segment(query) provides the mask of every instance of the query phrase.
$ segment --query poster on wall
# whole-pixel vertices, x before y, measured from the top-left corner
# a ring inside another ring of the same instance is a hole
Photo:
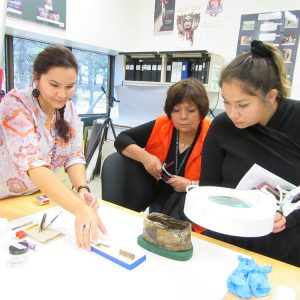
[[[216,17],[217,16],[221,13],[223,12],[223,0],[209,0],[207,3],[206,10],[206,14],[207,14],[212,17]]]
[[[250,14],[242,15],[241,19],[237,50],[237,55],[244,51],[248,51],[252,40],[259,40],[270,43],[278,47],[282,52],[286,68],[289,76],[289,79],[292,83],[299,38],[300,29],[299,24],[300,14],[300,10],[295,10],[291,11],[284,11],[255,14]]]
[[[194,42],[195,36],[199,30],[200,18],[201,6],[198,1],[177,0],[176,12],[176,16],[177,34],[178,38],[186,44],[192,46],[193,46]]]
[[[162,34],[160,33],[168,34],[172,34],[174,29],[174,20],[175,4],[175,0],[154,0],[155,1],[154,18],[154,34]]]
[[[46,25],[53,26],[62,29],[66,29],[66,0],[12,0],[8,0],[7,5],[7,14],[11,16],[35,22],[42,23]]]
[[[223,0],[208,0],[206,5],[204,17],[204,28],[207,29],[213,29],[213,30],[222,28],[223,24]]]

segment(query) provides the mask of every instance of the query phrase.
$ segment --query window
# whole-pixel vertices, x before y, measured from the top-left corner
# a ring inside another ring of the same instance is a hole
[[[2,62],[3,60],[3,64],[2,66],[0,65],[1,70],[0,75],[1,76],[0,81],[0,90],[3,90],[5,93],[6,89],[5,73],[5,62],[3,58]],[[1,93],[0,96],[1,98]],[[1,62],[1,58],[0,60]]]
[[[77,60],[79,67],[78,78],[75,95],[73,96],[73,100],[77,108],[78,114],[105,114],[107,110],[107,98],[102,89],[103,86],[106,89],[108,82],[109,56],[98,53],[90,52],[76,49],[72,49],[73,52]]]
[[[83,115],[89,115],[93,114],[102,115],[107,113],[107,98],[102,89],[102,86],[105,90],[109,89],[109,73],[111,61],[110,56],[104,54],[76,49],[73,48],[72,51],[77,60],[79,68],[77,83],[75,93],[72,99],[77,109],[78,114]],[[38,53],[51,44],[42,42],[20,38],[8,36],[8,39],[11,41],[12,47],[11,46],[12,59],[7,61],[12,61],[14,66],[6,66],[6,72],[9,74],[10,67],[12,69],[13,79],[9,87],[9,89],[13,88],[22,89],[33,86],[32,77],[32,68],[33,62]]]
[[[13,37],[13,51],[14,73],[14,88],[23,89],[32,86],[32,68],[33,62],[38,53],[45,49],[50,44],[20,38]]]

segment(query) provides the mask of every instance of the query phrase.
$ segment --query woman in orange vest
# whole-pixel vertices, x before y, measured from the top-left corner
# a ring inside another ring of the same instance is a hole
[[[128,168],[128,180],[136,181],[135,190],[118,204],[134,210],[141,211],[145,209],[150,205],[151,209],[171,215],[178,218],[184,218],[182,210],[179,214],[174,212],[172,206],[176,204],[179,195],[184,194],[188,185],[198,185],[200,176],[202,146],[211,121],[205,118],[209,109],[209,100],[204,86],[201,81],[192,78],[177,82],[170,87],[168,91],[164,109],[166,115],[160,116],[155,120],[149,122],[122,132],[115,140],[115,146],[118,152],[131,159],[138,162],[142,167],[140,172],[131,173]],[[146,187],[145,184],[140,184],[143,173],[150,177],[149,186]],[[140,190],[145,191],[144,197],[137,199]]]

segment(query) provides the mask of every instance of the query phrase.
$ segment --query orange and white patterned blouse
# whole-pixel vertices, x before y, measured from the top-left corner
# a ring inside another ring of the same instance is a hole
[[[50,131],[49,128],[49,122],[47,116],[41,109],[37,101],[31,94],[32,89],[18,90],[13,89],[2,100],[0,104],[0,199],[13,196],[30,194],[38,190],[37,186],[31,181],[27,173],[29,169],[42,166],[46,166],[55,172],[62,166],[66,169],[70,166],[76,164],[85,164],[85,161],[81,146],[82,136],[80,121],[72,101],[68,101],[66,105],[64,117],[71,127],[71,137],[69,141],[65,143],[61,138],[57,136],[55,126],[56,114],[54,113],[50,122]]]

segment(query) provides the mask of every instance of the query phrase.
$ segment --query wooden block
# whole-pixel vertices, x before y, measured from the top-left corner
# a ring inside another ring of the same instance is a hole
[[[50,228],[47,229],[43,231],[39,232],[39,226],[36,226],[26,231],[28,235],[29,236],[33,239],[41,243],[45,243],[45,244],[49,242],[57,239],[64,236],[64,234],[54,229]]]

